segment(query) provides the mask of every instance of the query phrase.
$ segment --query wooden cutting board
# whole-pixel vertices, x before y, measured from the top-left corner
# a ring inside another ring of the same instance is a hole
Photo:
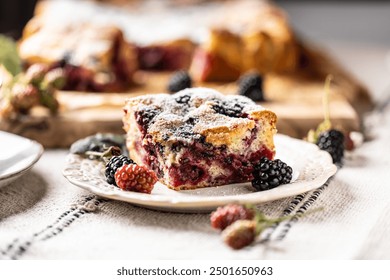
[[[287,75],[266,75],[264,83],[264,90],[267,101],[260,104],[276,113],[278,117],[277,129],[279,133],[301,138],[305,136],[310,128],[315,128],[323,119],[323,112],[322,99],[324,87],[324,79],[327,73],[331,73],[336,77],[331,89],[331,120],[335,125],[348,131],[360,131],[359,113],[367,111],[372,105],[367,93],[359,84],[342,71],[342,69],[328,59],[316,52],[311,59],[310,67],[303,71]],[[31,115],[22,117],[16,121],[0,121],[0,129],[24,136],[38,141],[48,148],[69,147],[75,140],[97,133],[123,133],[122,124],[123,107],[125,99],[142,94],[166,92],[166,86],[171,73],[139,72],[137,76],[138,86],[133,87],[128,93],[109,93],[59,92],[58,96],[61,106],[58,116],[50,116],[39,110],[33,111]],[[233,94],[237,91],[235,83],[227,84],[213,84],[209,83],[193,85],[213,88],[225,94]]]

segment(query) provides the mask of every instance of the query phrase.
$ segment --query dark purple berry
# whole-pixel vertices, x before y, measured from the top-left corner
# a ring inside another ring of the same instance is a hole
[[[341,163],[342,159],[344,155],[344,134],[340,131],[333,129],[331,129],[320,134],[318,139],[317,142],[318,147],[322,150],[324,150],[328,152],[331,156],[334,163]]]
[[[292,172],[293,172],[292,168],[282,161],[278,159],[274,160],[271,160],[263,156],[258,164],[254,166],[252,185],[257,191],[263,191],[271,189],[283,184],[289,184],[292,178]]]
[[[135,164],[134,161],[123,155],[119,155],[121,156],[116,156],[112,157],[106,165],[105,173],[106,179],[106,180],[109,184],[114,185],[116,186],[115,177],[115,173],[117,170],[117,169],[126,164]]]
[[[138,111],[136,114],[136,120],[139,125],[144,128],[147,129],[156,115],[157,115],[161,112],[159,110],[151,108],[146,108],[148,109]]]
[[[181,70],[174,73],[169,81],[168,86],[168,91],[172,93],[174,93],[182,90],[187,88],[191,88],[192,86],[192,80],[190,76],[186,71],[182,70]]]
[[[254,101],[265,101],[263,91],[263,80],[261,76],[259,74],[255,73],[250,73],[252,74],[247,74],[241,77],[238,83],[238,87],[239,87],[238,91],[240,95],[246,96]]]

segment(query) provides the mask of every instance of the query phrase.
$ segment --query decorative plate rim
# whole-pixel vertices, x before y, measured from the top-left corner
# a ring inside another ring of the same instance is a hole
[[[226,195],[222,194],[218,196],[200,196],[194,195],[194,192],[204,192],[206,189],[218,192],[222,189],[237,188],[246,188],[250,186],[250,182],[227,185],[189,191],[176,191],[169,189],[158,181],[155,188],[159,187],[168,189],[168,195],[154,194],[147,194],[124,191],[114,187],[105,182],[104,175],[97,176],[97,178],[90,178],[88,172],[83,164],[86,163],[89,168],[103,169],[104,165],[101,162],[85,159],[78,155],[70,154],[67,157],[67,163],[63,170],[63,174],[70,183],[103,197],[127,202],[148,208],[169,211],[192,212],[198,210],[210,210],[229,203],[251,203],[258,204],[304,193],[320,187],[332,176],[336,173],[337,167],[333,164],[331,156],[326,152],[321,150],[315,145],[302,140],[296,139],[285,135],[277,134],[275,137],[275,144],[278,152],[278,145],[297,145],[303,147],[310,152],[301,156],[308,162],[304,167],[306,168],[308,164],[312,165],[321,162],[317,170],[313,169],[312,177],[310,181],[299,179],[289,184],[283,185],[273,189],[265,191]],[[175,195],[169,195],[171,191]],[[299,176],[301,171],[302,170],[298,170]],[[311,155],[315,159],[310,159]]]

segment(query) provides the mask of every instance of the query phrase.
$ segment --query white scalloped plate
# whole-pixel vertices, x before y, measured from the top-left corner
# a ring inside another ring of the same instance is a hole
[[[73,184],[103,197],[116,200],[125,201],[136,205],[159,210],[179,212],[208,212],[220,206],[230,203],[247,203],[258,204],[304,193],[322,186],[330,177],[336,173],[337,168],[332,162],[330,155],[326,152],[322,151],[315,145],[283,135],[275,135],[275,144],[277,152],[276,156],[291,166],[294,170],[292,183],[280,186],[271,190],[260,192],[254,192],[249,183],[242,183],[194,190],[180,191],[174,191],[157,182],[151,194],[123,191],[118,188],[108,184],[105,180],[103,163],[83,158],[77,155],[70,154],[67,158],[67,163],[62,174]]]
[[[2,131],[0,131],[0,187],[7,185],[32,168],[34,164],[38,161],[42,154],[44,149],[43,149],[42,145],[35,141],[16,135]]]

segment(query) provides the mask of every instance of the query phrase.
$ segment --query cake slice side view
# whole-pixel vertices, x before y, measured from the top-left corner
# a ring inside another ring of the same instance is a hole
[[[250,100],[241,96],[225,96],[214,90],[203,88],[194,88],[184,90],[173,95],[163,94],[147,95],[128,99],[124,108],[124,128],[127,133],[127,147],[133,160],[140,164],[144,164],[156,172],[161,182],[173,189],[177,190],[201,188],[248,181],[252,180],[253,163],[258,162],[262,156],[273,159],[275,152],[273,137],[276,132],[275,126],[277,118],[275,114]]]

